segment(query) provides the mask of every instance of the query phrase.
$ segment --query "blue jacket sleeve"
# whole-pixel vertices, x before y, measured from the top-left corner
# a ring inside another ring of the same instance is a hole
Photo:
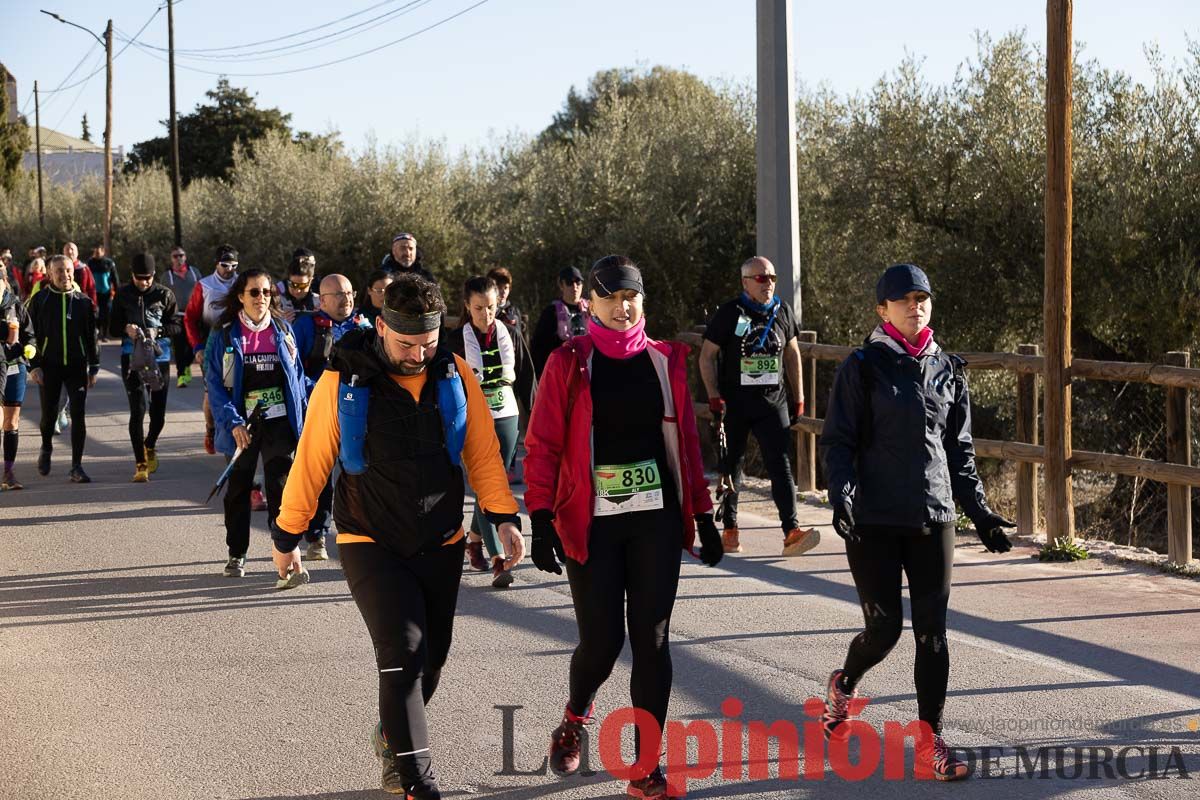
[[[857,355],[852,354],[840,365],[835,377],[819,442],[819,449],[824,467],[830,495],[852,496],[857,483],[855,463],[860,441],[862,418],[865,406],[862,388],[861,363]]]
[[[211,333],[205,348],[206,365],[204,374],[209,401],[215,424],[227,432],[240,425],[245,425],[245,420],[238,410],[230,392],[225,386],[223,376],[223,364],[227,334],[224,330],[215,330]]]
[[[292,328],[302,372],[304,359],[311,350],[314,338],[314,332],[312,315],[304,315],[298,317],[293,324]]]

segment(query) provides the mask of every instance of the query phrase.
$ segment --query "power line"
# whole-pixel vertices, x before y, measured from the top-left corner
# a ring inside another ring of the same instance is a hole
[[[422,34],[439,27],[485,4],[491,0],[481,0],[464,9],[403,37],[373,48],[338,59],[309,66],[272,72],[240,73],[206,70],[184,65],[176,66],[194,72],[222,77],[262,77],[279,76],[300,73],[348,62],[410,40]],[[165,63],[166,59],[139,43],[135,45],[148,55]]]
[[[73,76],[92,54],[98,45],[97,43],[93,42],[90,48],[86,51],[72,70],[62,80],[57,88],[50,90],[43,90],[38,93],[42,95],[51,95],[62,90],[65,83]],[[28,104],[32,99],[32,93],[27,101],[22,113],[28,113]]]
[[[266,61],[298,55],[316,50],[359,35],[367,31],[358,29],[380,27],[386,23],[415,11],[435,0],[412,0],[400,8],[385,13],[351,26],[322,36],[280,47],[242,53],[224,54],[212,51],[194,55],[181,55],[180,51],[176,50],[176,58],[206,61],[231,62],[245,62]]]
[[[89,80],[105,68],[102,67],[92,74],[80,84],[79,90],[72,101],[53,128],[53,130],[60,130],[63,123],[71,112],[74,109],[86,88],[86,85]],[[101,53],[101,60],[106,60],[106,53]]]
[[[159,13],[163,10],[164,6],[159,6],[146,21],[133,38],[127,41],[120,51],[114,54],[114,61],[132,45],[137,44],[137,39],[145,30]],[[60,85],[59,87],[43,94],[52,94],[68,90],[84,84],[98,73],[106,69],[106,66],[102,66],[75,83],[65,86]],[[97,44],[93,44],[93,48],[97,47]],[[88,56],[92,52],[89,49]]]
[[[374,5],[324,24],[275,38],[238,45],[216,48],[192,49],[175,49],[176,56],[183,54],[206,54],[218,52],[243,49],[282,41],[293,38],[334,25],[357,16],[367,13],[378,8],[399,1],[397,0],[385,0]],[[148,44],[144,46],[163,52],[167,52],[167,48]]]

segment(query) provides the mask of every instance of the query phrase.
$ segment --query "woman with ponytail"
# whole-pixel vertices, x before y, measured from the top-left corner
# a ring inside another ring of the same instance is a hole
[[[539,569],[561,575],[560,558],[566,566],[580,638],[570,663],[570,686],[562,723],[552,733],[549,764],[559,776],[578,771],[583,727],[594,720],[593,700],[623,648],[627,619],[632,658],[631,703],[665,724],[672,680],[668,630],[679,578],[681,549],[697,555],[694,542],[699,532],[699,560],[714,566],[722,556],[721,538],[715,527],[687,381],[687,347],[681,343],[652,341],[645,333],[642,274],[629,258],[613,255],[595,262],[589,275],[590,313],[586,335],[571,338],[549,355],[526,437],[526,502],[532,521],[532,559]],[[661,743],[635,740],[639,764],[652,767],[628,786],[630,796],[652,798],[668,795],[668,784],[658,763]]]
[[[517,450],[520,406],[528,413],[533,407],[536,379],[530,355],[523,339],[502,322],[497,324],[499,300],[497,283],[490,277],[474,276],[465,282],[463,293],[462,325],[446,333],[447,344],[451,351],[466,361],[478,379],[488,405],[506,473],[511,471]],[[488,520],[477,499],[466,547],[471,567],[479,571],[492,571],[494,588],[507,588],[513,581],[496,529]],[[483,557],[485,545],[489,558]]]

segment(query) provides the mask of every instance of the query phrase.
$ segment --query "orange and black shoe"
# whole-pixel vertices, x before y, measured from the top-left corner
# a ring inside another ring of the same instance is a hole
[[[840,737],[839,727],[849,719],[853,717],[849,708],[850,701],[857,696],[856,690],[847,691],[843,682],[844,670],[839,669],[834,671],[830,676],[827,686],[826,708],[821,718],[821,723],[826,740]]]
[[[941,735],[934,734],[931,738],[918,739],[915,750],[918,775],[926,769],[932,771],[932,777],[940,781],[958,781],[968,777],[969,770],[967,764],[954,758],[951,754]]]
[[[562,723],[553,731],[549,753],[549,765],[556,775],[564,777],[574,774],[579,769],[581,762],[581,750],[585,736],[584,726],[594,723],[594,703],[582,717],[573,713],[568,705],[565,709]]]

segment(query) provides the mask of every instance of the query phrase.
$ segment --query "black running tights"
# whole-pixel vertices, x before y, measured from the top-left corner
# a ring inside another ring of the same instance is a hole
[[[70,432],[72,452],[72,468],[80,467],[86,439],[86,425],[85,418],[88,376],[86,365],[59,366],[47,363],[42,365],[41,412],[40,424],[43,449],[53,449],[55,421],[60,411],[59,399],[63,390],[67,392],[70,417]]]
[[[950,663],[946,637],[946,621],[954,548],[955,524],[934,525],[930,534],[924,535],[899,529],[878,527],[860,528],[863,537],[859,543],[847,542],[847,556],[864,615],[866,628],[852,641],[844,666],[846,687],[851,690],[869,669],[882,661],[899,640],[902,631],[901,572],[907,575],[916,648],[914,673],[919,719],[929,724],[935,733],[940,733],[942,713],[946,695]]]
[[[122,354],[121,359],[122,376],[130,410],[129,433],[135,461],[139,463],[146,462],[145,448],[154,449],[164,427],[168,393],[170,362],[160,362],[158,366],[163,378],[163,387],[158,391],[150,392],[149,413],[149,428],[144,432],[145,417],[147,409],[146,398],[146,390],[138,373],[130,370],[131,356]]]
[[[379,674],[379,711],[387,743],[405,774],[422,775],[429,771],[430,747],[424,707],[435,693],[450,647],[466,539],[406,559],[375,543],[360,542],[339,544],[339,553],[348,586],[369,631],[374,648]]]
[[[570,661],[569,706],[579,716],[587,712],[602,684],[607,680],[623,647],[627,622],[632,655],[630,694],[633,706],[650,712],[661,728],[665,723],[672,685],[672,664],[669,649],[669,625],[678,586],[681,557],[681,536],[678,511],[674,512],[646,512],[609,518],[619,520],[634,517],[618,525],[595,525],[589,540],[588,560],[584,565],[567,558],[566,565],[580,639]],[[635,738],[636,746],[640,753],[640,741]]]

